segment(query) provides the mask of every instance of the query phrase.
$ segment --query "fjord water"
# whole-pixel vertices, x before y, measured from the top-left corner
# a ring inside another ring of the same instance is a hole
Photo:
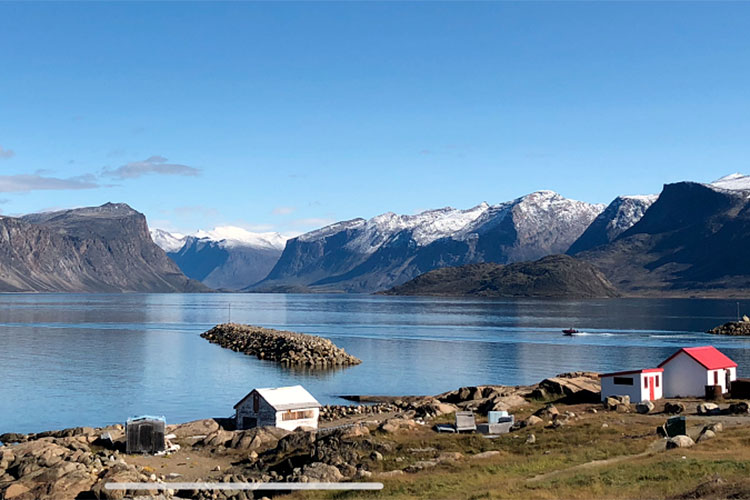
[[[211,294],[0,294],[0,432],[31,432],[75,426],[97,426],[120,422],[137,413],[165,415],[170,423],[232,414],[234,404],[254,387],[302,384],[323,403],[341,402],[339,394],[435,394],[469,384],[530,384],[561,372],[578,370],[609,371],[655,366],[681,346],[714,344],[739,363],[739,376],[750,376],[750,339],[712,336],[701,332],[736,316],[735,300],[653,299],[620,299],[579,301],[447,299],[354,295]],[[291,370],[210,344],[198,334],[229,318],[233,321],[324,336],[363,360],[362,365],[325,372]],[[574,326],[585,333],[576,337],[562,337],[560,329]]]

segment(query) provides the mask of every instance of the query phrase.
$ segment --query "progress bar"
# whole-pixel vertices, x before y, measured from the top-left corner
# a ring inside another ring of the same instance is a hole
[[[104,485],[106,490],[260,490],[264,491],[283,490],[287,491],[292,490],[382,490],[384,485],[379,482],[357,482],[351,483],[317,482],[300,483],[286,482],[270,482],[246,483],[202,482],[147,483],[141,482],[111,482]]]

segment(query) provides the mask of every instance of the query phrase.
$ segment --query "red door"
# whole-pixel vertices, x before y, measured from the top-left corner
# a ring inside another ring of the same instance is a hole
[[[652,377],[648,377],[647,380],[648,380],[649,390],[649,398],[652,402],[655,398],[654,379],[653,377]]]

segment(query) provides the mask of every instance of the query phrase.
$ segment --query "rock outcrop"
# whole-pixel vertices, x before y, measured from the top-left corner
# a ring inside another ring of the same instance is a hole
[[[0,216],[0,291],[17,292],[184,292],[211,290],[198,282],[188,279],[151,239],[145,217],[125,204],[108,203],[101,206],[28,215],[20,218]]]
[[[741,321],[731,321],[711,329],[707,331],[707,333],[732,336],[745,336],[750,335],[750,319],[745,315]]]
[[[347,353],[327,339],[311,335],[232,323],[218,325],[200,336],[223,347],[247,354],[255,356],[259,359],[275,361],[285,366],[305,366],[315,368],[327,368],[360,364],[361,360]]]
[[[576,298],[606,298],[618,296],[618,292],[601,272],[589,263],[564,255],[552,255],[533,262],[521,262],[505,265],[490,263],[473,264],[465,266],[444,268],[431,271],[403,284],[381,293],[388,295],[458,296],[505,297]]]

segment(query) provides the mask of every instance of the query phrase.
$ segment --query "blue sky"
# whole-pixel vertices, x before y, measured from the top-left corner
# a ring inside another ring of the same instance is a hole
[[[445,206],[467,208],[481,202],[498,203],[540,189],[551,189],[573,199],[606,203],[618,194],[658,193],[664,183],[687,179],[706,182],[736,171],[745,172],[750,144],[750,3],[515,2],[93,3],[0,3],[0,212],[9,214],[122,201],[145,213],[151,225],[185,232],[225,224],[296,234],[329,222],[391,211],[405,213]]]

